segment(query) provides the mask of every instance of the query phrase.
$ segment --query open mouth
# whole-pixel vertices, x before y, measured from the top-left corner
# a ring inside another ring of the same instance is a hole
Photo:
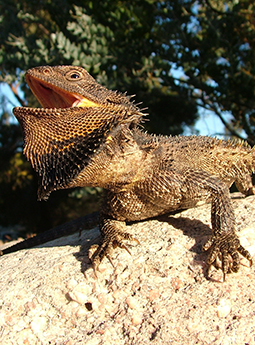
[[[37,99],[43,108],[59,108],[82,107],[98,107],[99,105],[81,95],[64,90],[56,86],[39,79],[31,75],[27,75],[26,80],[30,88]]]

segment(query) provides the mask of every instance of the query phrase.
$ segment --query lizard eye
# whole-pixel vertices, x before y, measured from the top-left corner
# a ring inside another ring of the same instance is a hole
[[[81,73],[77,71],[70,71],[70,72],[66,74],[66,77],[67,79],[72,81],[77,80],[81,78]]]
[[[73,79],[76,79],[80,77],[77,73],[74,73],[69,76]]]

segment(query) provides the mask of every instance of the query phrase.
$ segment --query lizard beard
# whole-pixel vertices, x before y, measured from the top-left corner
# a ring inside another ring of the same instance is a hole
[[[77,175],[87,166],[90,160],[96,153],[100,146],[105,142],[107,137],[111,130],[131,116],[127,110],[119,112],[116,117],[116,112],[105,112],[101,109],[97,108],[84,108],[76,107],[60,109],[51,109],[18,107],[14,109],[14,113],[21,125],[24,137],[24,153],[34,169],[37,173],[39,178],[38,199],[47,199],[51,191],[68,188]],[[134,121],[138,122],[141,116],[141,112],[134,115]]]
[[[54,109],[41,109],[25,108],[23,107],[14,109],[14,114],[18,119],[22,127],[24,136],[24,153],[31,163],[39,178],[38,199],[47,199],[51,191],[55,190],[68,188],[70,183],[85,167],[90,159],[105,139],[107,134],[111,129],[114,124],[114,117],[101,119],[96,116],[96,111],[92,114],[90,107],[90,116],[87,115],[86,109],[82,108]]]

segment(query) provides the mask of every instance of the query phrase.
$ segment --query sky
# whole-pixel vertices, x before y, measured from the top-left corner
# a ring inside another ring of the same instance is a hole
[[[219,117],[212,112],[199,108],[199,117],[198,121],[196,121],[194,128],[194,129],[199,131],[199,135],[205,135],[214,136],[220,138],[224,137],[224,126],[221,121]],[[188,128],[185,132],[186,135],[190,134]]]
[[[5,105],[7,109],[11,114],[12,112],[12,108],[16,106],[20,106],[19,102],[18,101],[13,94],[8,84],[4,83],[0,83],[0,96],[1,98],[3,94],[4,95],[7,97],[8,101]],[[16,122],[16,120],[13,114],[13,120],[15,120]]]

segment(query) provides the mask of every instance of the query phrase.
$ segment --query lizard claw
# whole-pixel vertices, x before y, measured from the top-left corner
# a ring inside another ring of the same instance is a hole
[[[92,245],[89,250],[89,259],[91,260],[95,275],[98,270],[100,264],[104,257],[108,257],[107,258],[115,269],[111,256],[113,250],[117,247],[119,247],[126,250],[130,255],[132,255],[130,251],[127,246],[123,243],[123,240],[130,240],[134,241],[138,244],[140,244],[140,242],[130,234],[117,230],[114,235],[114,238],[109,239],[104,237],[100,245]]]
[[[240,260],[239,253],[246,258],[249,262],[251,267],[252,263],[252,259],[250,253],[241,245],[239,240],[235,234],[236,233],[225,233],[218,237],[214,236],[204,245],[203,250],[210,250],[207,262],[208,266],[207,273],[208,278],[211,271],[212,266],[219,267],[219,260],[221,263],[221,267],[223,274],[223,283],[226,278],[226,274],[232,272],[238,272],[240,265]]]

